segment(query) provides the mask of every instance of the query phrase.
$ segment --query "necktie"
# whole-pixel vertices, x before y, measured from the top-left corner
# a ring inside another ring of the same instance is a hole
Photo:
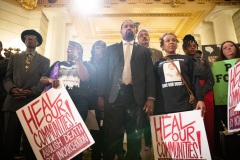
[[[25,71],[27,72],[28,69],[31,63],[31,55],[32,54],[28,53],[25,61]]]
[[[124,56],[124,67],[122,77],[122,82],[127,85],[131,83],[132,82],[131,73],[131,68],[130,64],[131,58],[131,54],[130,45],[132,44],[128,43],[124,45],[127,45],[126,48]]]

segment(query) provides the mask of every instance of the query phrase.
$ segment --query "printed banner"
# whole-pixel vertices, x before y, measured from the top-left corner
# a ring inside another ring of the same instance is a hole
[[[17,114],[25,132],[33,150],[38,160],[42,159],[47,160],[63,160],[70,159],[77,155],[88,147],[92,145],[94,141],[75,106],[70,97],[68,93],[64,87],[58,89],[51,89],[17,111]]]
[[[229,78],[228,95],[228,132],[240,131],[240,113],[239,109],[236,108],[237,106],[240,102],[240,63],[237,64],[229,70]],[[236,111],[237,110],[239,111]]]
[[[209,62],[214,62],[216,59],[219,53],[219,47],[222,45],[202,45],[203,58]]]
[[[153,116],[150,117],[151,128],[152,138],[152,143],[154,154],[154,159],[157,160],[193,160],[191,159],[198,160],[211,160],[211,158],[204,125],[200,110],[194,110],[192,111],[182,112],[170,114]]]
[[[206,60],[210,61],[208,62],[212,62],[216,61],[216,57],[217,58],[220,51],[221,44],[216,44],[212,45],[202,45],[203,58]],[[237,47],[238,45],[240,50],[240,44],[237,44]]]
[[[215,106],[216,105],[227,105],[228,89],[228,71],[231,67],[235,65],[237,59],[232,59],[234,60],[229,60],[214,62],[212,67],[211,67],[214,77],[215,83],[213,87],[214,97]]]

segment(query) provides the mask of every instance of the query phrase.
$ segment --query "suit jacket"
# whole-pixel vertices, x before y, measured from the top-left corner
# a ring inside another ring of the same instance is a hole
[[[4,88],[3,84],[3,80],[6,75],[7,68],[9,59],[7,59],[3,57],[0,56],[0,110],[3,106],[3,104],[7,95],[7,94]]]
[[[155,80],[154,69],[151,58],[151,54],[148,48],[146,48],[134,42],[133,47],[131,61],[131,65],[132,81],[133,91],[136,102],[140,105],[144,105],[148,97],[152,97],[155,98]],[[105,72],[101,75],[103,75],[103,83],[105,83],[99,91],[104,91],[106,88],[106,95],[109,103],[114,103],[118,95],[119,89],[122,82],[122,76],[124,65],[124,59],[123,46],[122,42],[121,42],[107,47],[104,54],[107,62],[105,64]]]
[[[152,55],[152,60],[153,64],[159,59],[163,57],[163,55],[161,51],[154,48],[149,48]]]
[[[38,53],[36,53],[32,60],[27,72],[25,70],[25,66],[26,52],[22,52],[21,54],[15,54],[11,56],[8,65],[6,76],[3,81],[5,90],[6,90],[8,94],[3,107],[3,111],[7,111],[14,112],[33,100],[34,99],[40,95],[44,88],[39,82],[40,79],[44,72],[48,69],[50,64],[50,60]],[[13,95],[9,92],[13,87],[24,89],[29,89],[33,91],[33,96],[29,97],[25,99],[15,99]]]

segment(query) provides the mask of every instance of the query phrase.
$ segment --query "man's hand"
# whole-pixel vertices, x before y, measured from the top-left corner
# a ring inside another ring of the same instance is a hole
[[[31,90],[25,89],[27,90],[22,90],[22,95],[23,93],[26,97],[30,96],[34,95],[33,94],[32,90]]]
[[[13,95],[18,93],[21,92],[22,89],[18,88],[12,88],[10,91],[11,95],[12,93]]]
[[[154,100],[152,99],[147,99],[147,100],[144,106],[143,111],[144,109],[147,114],[148,120],[150,116],[153,115],[154,107]]]
[[[25,90],[18,88],[12,88],[10,92],[12,94],[13,94],[15,99],[24,99],[34,94],[33,93],[31,90]]]
[[[10,91],[11,95],[12,93],[15,99],[21,99],[24,98],[22,99],[26,98],[24,94],[22,94],[22,89],[18,88],[12,88]]]
[[[201,108],[201,115],[204,119],[204,117],[206,110],[205,105],[203,101],[198,101],[197,106],[196,104],[196,109],[194,110],[199,110],[197,109]]]
[[[98,109],[101,111],[105,110],[104,109],[104,101],[103,97],[98,97],[97,104]]]

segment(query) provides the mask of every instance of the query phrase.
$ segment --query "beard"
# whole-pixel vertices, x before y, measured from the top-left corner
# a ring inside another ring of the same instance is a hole
[[[126,39],[129,40],[133,40],[134,38],[134,32],[133,34],[132,30],[127,30],[126,33]]]

